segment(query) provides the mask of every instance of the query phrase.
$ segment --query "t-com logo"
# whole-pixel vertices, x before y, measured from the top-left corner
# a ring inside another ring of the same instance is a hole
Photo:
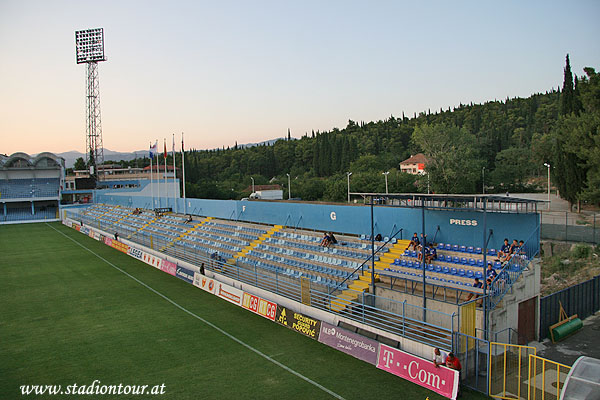
[[[478,221],[476,220],[454,219],[450,219],[450,225],[472,226],[476,226],[478,225]]]

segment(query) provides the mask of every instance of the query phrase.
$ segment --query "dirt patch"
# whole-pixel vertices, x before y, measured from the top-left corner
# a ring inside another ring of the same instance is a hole
[[[600,275],[600,263],[599,250],[598,246],[592,246],[584,244],[577,244],[566,247],[552,244],[552,256],[542,256],[542,274],[541,291],[543,296],[548,295]]]

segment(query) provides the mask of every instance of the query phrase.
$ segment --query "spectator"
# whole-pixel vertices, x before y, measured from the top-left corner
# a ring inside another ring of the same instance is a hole
[[[191,215],[192,214],[188,214],[188,215],[184,223],[186,223],[186,224],[192,221],[193,219]]]
[[[205,275],[205,266],[204,262],[202,262],[200,267],[200,271],[199,271],[201,275]]]
[[[375,237],[375,241],[382,241],[382,236],[379,232]]]
[[[409,251],[411,248],[411,246],[413,250],[416,250],[416,248],[419,244],[419,240],[417,232],[415,232],[408,246]]]
[[[320,241],[320,246],[325,247],[329,246],[329,244],[331,240],[328,234],[328,232],[325,232],[321,242]]]
[[[423,257],[423,252],[425,256],[425,261],[429,257],[430,251],[429,247],[427,246],[424,247],[424,251],[421,251],[421,246],[419,246],[418,259],[419,262],[422,261]]]
[[[333,233],[334,232],[329,232],[330,240],[331,244],[337,244],[338,242]]]
[[[445,363],[448,368],[458,371],[459,377],[458,381],[459,381],[458,391],[457,395],[460,396],[460,390],[461,372],[462,366],[458,358],[454,356],[455,355],[451,352],[450,352],[447,357]]]
[[[504,244],[503,244],[498,252],[498,257],[499,259],[507,257],[510,253],[510,247],[508,238],[505,238],[504,240]]]
[[[482,288],[483,285],[481,281],[477,278],[474,279],[473,288]],[[468,301],[472,298],[475,297],[476,300],[479,296],[480,295],[472,292],[470,292],[466,300]]]
[[[114,238],[114,239],[118,241],[119,236],[117,231],[116,233],[115,231]]]
[[[448,354],[442,351],[438,348],[434,348],[433,362],[435,367],[437,368],[441,365],[445,365]]]
[[[429,250],[427,255],[426,253],[426,263],[431,264],[432,262],[433,261],[437,259],[437,251],[434,245],[430,243],[429,246]]]
[[[486,276],[487,278],[492,280],[493,281],[497,275],[497,273],[493,267],[492,263],[490,261],[488,264],[488,267],[486,271]]]
[[[526,252],[524,246],[524,242],[525,241],[521,240],[519,242],[518,250],[516,254],[521,255],[526,255]]]

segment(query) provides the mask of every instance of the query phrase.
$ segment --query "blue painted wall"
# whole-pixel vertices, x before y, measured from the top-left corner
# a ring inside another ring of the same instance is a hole
[[[339,205],[257,201],[187,199],[187,212],[198,215],[270,224],[276,224],[313,230],[357,234],[370,234],[371,230],[370,207],[362,205]],[[483,247],[483,232],[484,216],[482,212],[468,211],[447,211],[425,210],[425,229],[429,239],[439,242],[468,245]],[[526,240],[529,248],[539,249],[539,234],[536,230],[539,224],[539,215],[534,213],[525,214],[495,213],[487,212],[486,217],[487,230],[493,231],[488,247],[499,248],[504,238]],[[402,238],[409,238],[415,232],[421,233],[422,227],[422,210],[417,208],[408,208],[376,206],[374,212],[375,234],[379,233],[383,236],[388,236],[403,227]],[[122,205],[132,207],[149,207],[153,200],[148,197],[104,194],[96,192],[96,202]],[[169,199],[168,206],[183,214],[184,208],[183,199]],[[155,198],[155,208],[159,203]]]

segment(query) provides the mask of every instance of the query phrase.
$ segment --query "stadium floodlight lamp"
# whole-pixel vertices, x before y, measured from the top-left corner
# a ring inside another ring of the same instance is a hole
[[[93,63],[106,60],[104,52],[104,39],[103,28],[95,28],[75,32],[76,50],[76,58],[77,64],[86,63]]]

